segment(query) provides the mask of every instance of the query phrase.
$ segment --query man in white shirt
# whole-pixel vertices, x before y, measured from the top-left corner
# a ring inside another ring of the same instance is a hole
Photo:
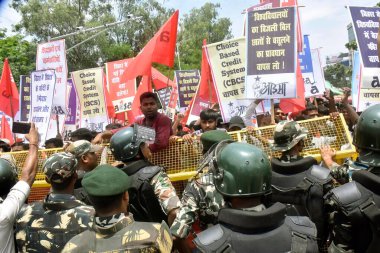
[[[31,123],[31,128],[28,135],[25,136],[29,142],[30,147],[28,155],[25,161],[23,169],[22,169],[20,181],[17,182],[17,168],[12,163],[5,159],[0,158],[0,239],[0,253],[14,253],[15,251],[14,236],[13,227],[16,216],[25,202],[30,192],[30,189],[34,181],[37,172],[38,150],[38,132],[33,123]]]

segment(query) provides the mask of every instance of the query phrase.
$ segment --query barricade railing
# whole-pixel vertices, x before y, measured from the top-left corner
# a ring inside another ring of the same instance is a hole
[[[351,136],[342,114],[337,118],[333,119],[327,116],[302,121],[298,121],[302,127],[305,127],[309,132],[307,137],[304,142],[304,146],[302,155],[307,156],[314,156],[319,162],[321,159],[319,146],[328,144],[336,150],[335,160],[342,163],[345,158],[349,158],[355,159],[357,155],[355,148],[352,144]],[[198,163],[202,156],[202,147],[200,141],[196,139],[190,144],[180,139],[162,151],[153,154],[151,161],[154,164],[159,165],[165,168],[167,173],[174,184],[178,192],[182,193],[188,179],[195,175]],[[279,157],[282,153],[273,151],[270,149],[270,142],[273,138],[274,126],[271,126],[256,128],[252,131],[242,130],[243,131],[228,132],[235,141],[246,142],[257,146],[263,149],[269,157]],[[30,197],[30,201],[40,200],[47,193],[50,186],[45,180],[42,169],[43,163],[47,157],[54,153],[63,151],[61,149],[42,149],[38,151],[38,171],[35,182],[32,188],[32,192]],[[2,156],[12,160],[16,163],[17,167],[21,170],[28,152],[26,151],[5,153]],[[104,152],[99,157],[99,162],[112,164],[115,160],[106,144]]]

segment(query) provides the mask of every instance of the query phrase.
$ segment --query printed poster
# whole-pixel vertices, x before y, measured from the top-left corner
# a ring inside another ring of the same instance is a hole
[[[131,58],[125,59],[106,63],[106,73],[107,79],[108,89],[112,103],[114,107],[115,113],[118,113],[127,111],[132,110],[132,104],[134,97],[136,93],[136,83],[135,79],[126,81],[127,82],[121,82],[121,77],[124,72],[124,70],[128,67],[128,63],[133,59]]]
[[[65,40],[58,40],[39,44],[37,48],[36,65],[36,70],[40,70],[51,69],[55,70],[56,79],[56,83],[54,93],[53,105],[52,114],[66,114],[66,95],[67,73],[67,66],[66,55]]]
[[[192,99],[195,94],[199,84],[200,79],[200,75],[199,70],[176,70],[174,73],[177,85],[178,85],[178,91],[179,107],[182,108],[187,108],[190,103]]]
[[[103,68],[93,68],[89,69],[77,71],[71,73],[74,86],[76,90],[79,101],[80,107],[80,118],[79,127],[82,128],[82,127],[90,129],[90,130],[99,132],[103,131],[108,123],[107,111],[103,86]]]
[[[20,108],[19,116],[20,121],[27,122],[29,121],[30,107],[31,100],[30,98],[30,94],[31,80],[30,76],[22,75],[20,77]]]
[[[247,44],[247,58],[246,63],[247,69],[245,86],[246,98],[262,98],[266,99],[281,98],[296,98],[296,64],[297,58],[296,41],[296,16],[294,7],[287,7],[281,8],[265,10],[254,10],[247,13],[247,34],[246,38]]]
[[[49,125],[51,117],[53,100],[55,88],[56,79],[55,70],[43,70],[39,71],[32,72],[31,77],[31,84],[30,93],[31,101],[30,108],[31,106],[30,116],[31,122],[34,122],[39,131],[40,138],[39,142],[40,146],[44,144],[47,138]]]

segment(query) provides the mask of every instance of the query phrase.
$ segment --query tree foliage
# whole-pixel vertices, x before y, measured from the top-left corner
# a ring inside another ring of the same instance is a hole
[[[324,71],[325,79],[335,86],[338,87],[350,87],[350,81],[352,74],[352,69],[340,63],[336,63],[338,64],[331,65],[326,67]]]
[[[231,22],[229,18],[218,18],[218,9],[220,8],[220,4],[206,3],[201,7],[192,9],[189,14],[185,14],[181,23],[178,37],[180,60],[182,69],[200,69],[202,51],[201,51],[203,39],[207,39],[208,44],[221,41],[232,38],[231,29]]]
[[[68,70],[72,71],[95,67],[103,63],[136,56],[169,17],[173,14],[174,10],[166,8],[157,0],[13,0],[11,5],[21,16],[21,21],[14,26],[14,32],[18,33],[18,41],[27,36],[32,42],[28,44],[31,51],[27,53],[28,57],[34,58],[28,72],[34,67],[36,44],[45,42],[58,36],[73,33],[79,30],[84,30],[92,27],[101,26],[122,20],[129,20],[122,24],[111,27],[107,26],[107,30],[97,35],[103,28],[95,31],[77,34],[65,38],[67,52]],[[219,4],[206,3],[203,7],[192,9],[189,14],[185,14],[181,21],[178,36],[181,64],[182,69],[200,68],[202,42],[205,37],[209,44],[231,38],[231,21],[227,18],[218,18]],[[173,77],[172,69],[158,64],[157,68],[166,75]],[[96,36],[73,49],[69,49],[92,36]],[[179,68],[177,58],[175,69]],[[26,74],[21,67],[20,74]],[[140,17],[137,21],[134,17]]]
[[[17,35],[7,37],[5,29],[0,30],[0,73],[2,73],[3,63],[6,57],[8,58],[12,73],[15,80],[16,84],[19,84],[19,79],[20,75],[24,74],[28,74],[35,69],[35,65],[36,45],[25,40],[23,36]]]

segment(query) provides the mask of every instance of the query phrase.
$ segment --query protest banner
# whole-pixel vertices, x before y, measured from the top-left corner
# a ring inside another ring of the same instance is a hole
[[[104,92],[103,77],[103,68],[93,68],[89,69],[77,71],[71,73],[74,86],[76,90],[80,106],[80,118],[79,127],[84,127],[89,129],[93,131],[103,131],[108,122],[107,110]]]
[[[198,95],[199,91],[199,87],[194,98],[194,100],[189,113],[186,123],[188,126],[192,121],[200,119],[199,118],[199,116],[202,110],[208,109],[211,106],[210,101],[206,100],[202,98]]]
[[[315,96],[319,95],[323,95],[325,91],[325,84],[324,71],[321,63],[319,50],[318,48],[316,49],[311,49],[311,56],[313,69],[313,73],[314,83],[310,84],[310,91],[310,95],[314,95]],[[305,91],[308,92],[308,89],[306,89],[306,86],[309,85],[305,81]]]
[[[281,8],[265,10],[255,10],[247,13],[248,17],[246,42],[247,40],[247,73],[245,85],[246,98],[262,98],[266,99],[279,98],[296,98],[296,66],[297,57],[295,33],[296,19],[295,11],[294,7]]]
[[[174,74],[178,88],[178,92],[179,106],[181,108],[185,108],[189,105],[192,98],[195,94],[200,80],[200,75],[199,70],[175,70]]]
[[[51,117],[52,109],[52,104],[53,100],[56,81],[56,76],[53,70],[44,70],[32,72],[31,77],[30,95],[31,99],[30,109],[30,118],[31,122],[34,122],[38,130],[40,137],[39,141],[40,145],[44,144],[47,137],[49,125]]]
[[[173,85],[171,93],[169,100],[168,105],[165,111],[165,114],[172,120],[174,120],[174,117],[176,112],[178,97],[178,87],[176,83]]]
[[[134,97],[136,93],[136,84],[135,79],[131,80],[127,80],[126,82],[122,82],[120,78],[124,72],[125,68],[127,68],[129,63],[133,60],[130,58],[106,63],[106,69],[107,85],[111,101],[114,107],[115,113],[125,112],[132,109],[132,104]]]
[[[360,74],[361,78],[358,93],[357,110],[362,111],[372,105],[380,103],[380,64],[378,54],[377,41],[379,24],[380,8],[370,7],[355,7],[349,6],[349,10],[359,51],[361,60]]]
[[[166,109],[169,103],[172,89],[171,87],[167,87],[156,91],[157,96],[160,101],[163,110],[167,110]]]
[[[36,65],[36,70],[54,69],[56,77],[56,83],[54,92],[54,96],[52,112],[54,114],[66,114],[66,97],[67,71],[66,51],[65,46],[65,40],[58,40],[56,41],[52,41],[40,44],[39,43],[37,48]]]
[[[30,111],[30,94],[31,80],[30,76],[22,75],[20,75],[20,109],[19,120],[25,122],[29,121]]]
[[[246,46],[245,37],[209,44],[206,47],[207,56],[211,69],[215,87],[220,107],[221,114],[224,122],[228,122],[232,116],[243,116],[246,110],[253,100],[249,100],[245,99],[244,91],[245,87],[245,77],[246,73],[245,69],[246,53]]]

